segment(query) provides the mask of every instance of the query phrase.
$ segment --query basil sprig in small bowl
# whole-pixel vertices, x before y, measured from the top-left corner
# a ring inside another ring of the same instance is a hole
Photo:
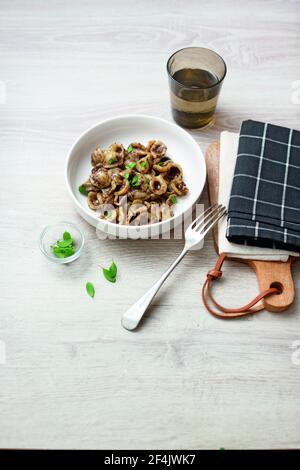
[[[49,260],[59,264],[64,264],[69,263],[77,259],[81,254],[84,244],[84,236],[80,229],[74,224],[70,222],[66,222],[62,221],[46,226],[41,233],[39,241],[39,245],[42,252]]]

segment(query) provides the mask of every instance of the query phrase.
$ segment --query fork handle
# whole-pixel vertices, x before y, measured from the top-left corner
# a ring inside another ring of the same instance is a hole
[[[138,325],[144,314],[154,298],[160,288],[164,282],[173,270],[185,255],[188,250],[185,246],[183,250],[180,254],[167,270],[161,277],[141,298],[133,305],[127,310],[123,316],[121,321],[124,328],[128,330],[134,330]]]

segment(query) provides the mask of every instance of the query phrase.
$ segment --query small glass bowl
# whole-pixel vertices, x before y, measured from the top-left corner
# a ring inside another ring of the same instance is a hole
[[[84,236],[80,229],[73,223],[65,221],[61,221],[47,226],[43,229],[39,238],[39,245],[42,252],[49,260],[55,263],[60,264],[64,264],[69,263],[77,259],[80,255],[82,251],[84,244]],[[55,256],[52,252],[51,245],[54,245],[57,241],[62,239],[65,231],[69,232],[72,237],[74,241],[74,245],[75,253],[69,257],[63,258],[59,258]]]

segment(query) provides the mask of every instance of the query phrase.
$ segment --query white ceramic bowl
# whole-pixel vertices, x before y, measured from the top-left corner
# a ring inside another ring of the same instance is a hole
[[[206,176],[206,166],[203,154],[199,146],[190,134],[175,124],[157,117],[142,115],[124,115],[103,121],[88,129],[76,140],[69,153],[66,165],[66,182],[68,190],[77,211],[88,223],[109,234],[123,238],[147,238],[161,234],[169,230],[182,221],[185,213],[189,211],[199,198],[204,187]],[[182,166],[185,181],[189,189],[189,193],[185,196],[176,200],[178,201],[174,206],[174,215],[171,219],[149,225],[135,226],[119,225],[99,218],[98,214],[90,209],[87,204],[86,197],[78,191],[78,187],[87,179],[91,169],[90,157],[93,150],[99,146],[105,148],[115,142],[121,143],[126,147],[132,142],[138,141],[145,144],[152,139],[162,140],[167,146],[167,155]]]

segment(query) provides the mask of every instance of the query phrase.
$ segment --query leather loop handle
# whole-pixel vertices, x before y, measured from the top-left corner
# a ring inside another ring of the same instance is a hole
[[[213,315],[220,318],[234,318],[256,313],[264,309],[264,305],[257,305],[259,301],[268,296],[280,293],[278,289],[274,287],[271,287],[261,292],[252,300],[247,304],[239,308],[226,308],[221,305],[213,298],[212,291],[212,282],[222,276],[221,268],[226,258],[226,253],[221,253],[217,260],[214,268],[207,273],[207,278],[202,288],[202,299],[205,306],[208,311]],[[210,307],[208,303],[209,298],[218,310],[214,310]]]

